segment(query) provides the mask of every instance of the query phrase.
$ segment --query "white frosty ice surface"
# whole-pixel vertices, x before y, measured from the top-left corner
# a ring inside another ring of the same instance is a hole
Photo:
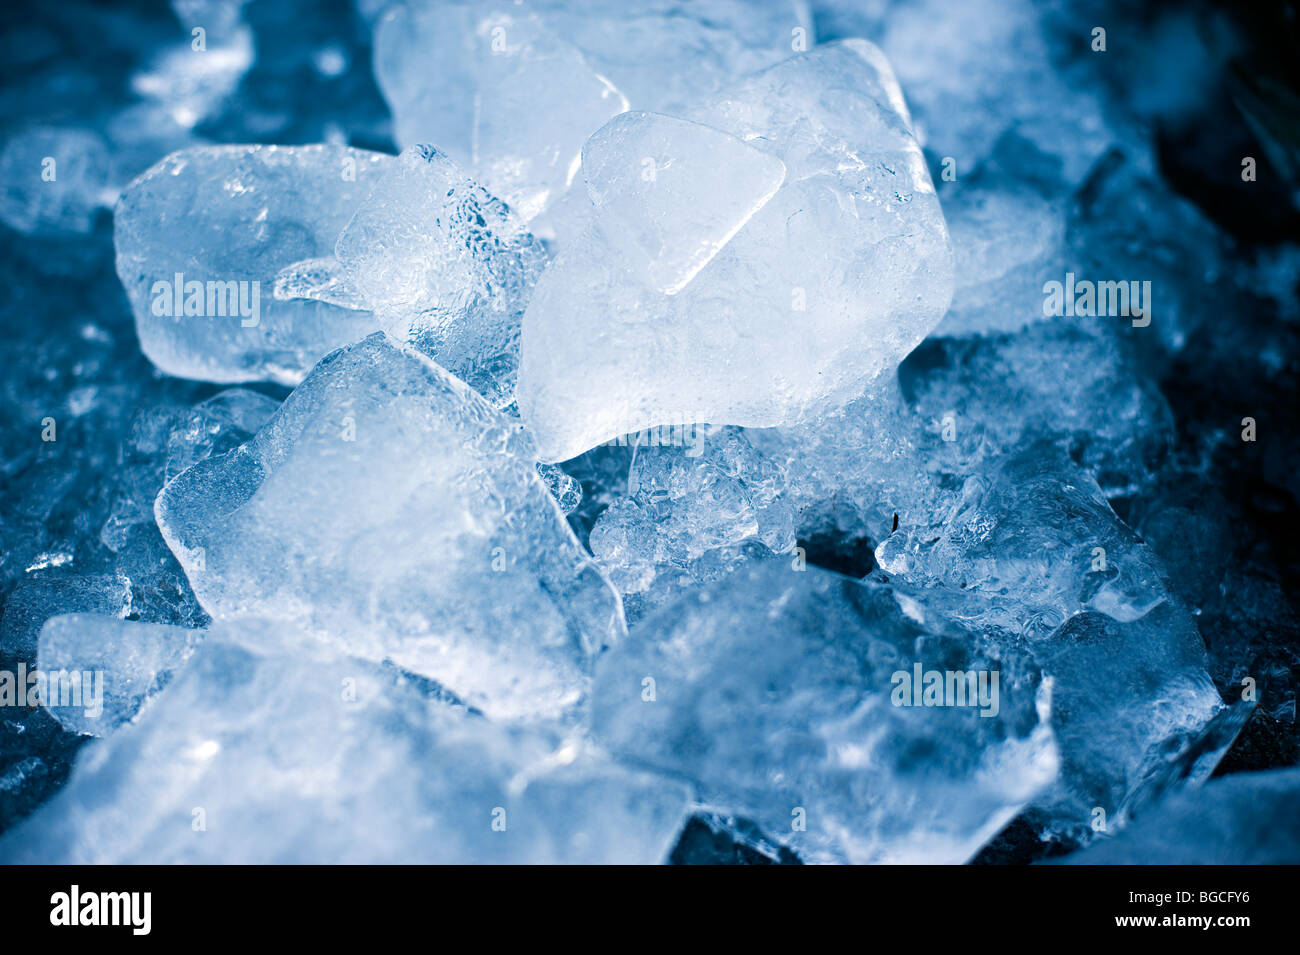
[[[534,466],[533,452],[518,422],[497,412],[478,394],[419,353],[379,333],[324,358],[253,440],[230,453],[206,459],[168,483],[155,503],[159,528],[185,569],[198,600],[216,621],[250,615],[295,621],[358,656],[392,661],[436,680],[488,715],[505,718],[560,718],[584,698],[591,663],[603,646],[616,642],[625,629],[619,597],[574,537]]]
[[[896,82],[880,52],[864,41],[843,41],[787,60],[743,81],[692,112],[688,119],[717,128],[779,159],[786,167],[786,182],[682,290],[670,296],[650,288],[615,254],[596,221],[564,249],[538,283],[524,319],[518,408],[536,437],[542,460],[565,460],[618,435],[663,425],[702,422],[762,427],[801,422],[854,399],[878,375],[893,368],[942,317],[952,291],[952,261],[943,217]],[[658,193],[649,191],[645,219],[657,216]],[[735,205],[738,199],[724,190],[711,201]]]
[[[130,621],[104,615],[76,613],[51,617],[43,626],[39,640],[38,666],[52,690],[43,705],[70,731],[90,736],[106,736],[131,719],[164,687],[174,671],[188,659],[204,636],[202,632],[171,626]],[[80,692],[78,697],[71,696],[74,687]]]
[[[598,665],[592,730],[618,757],[695,781],[704,804],[755,821],[769,837],[788,843],[806,861],[963,863],[1053,777],[1058,763],[1035,674],[980,656],[971,634],[925,618],[886,588],[810,567],[799,573],[782,561],[751,565],[694,591],[648,618]],[[985,671],[1000,669],[997,713],[968,706],[896,705],[899,671],[911,676],[918,662],[925,671]]]
[[[328,351],[363,337],[378,327],[375,316],[309,300],[277,301],[272,294],[276,276],[285,265],[331,253],[338,236],[393,157],[332,145],[300,146],[204,146],[173,153],[145,172],[124,191],[113,216],[118,273],[131,303],[142,348],[153,363],[170,375],[220,382],[270,380],[293,385]]]
[[[218,627],[140,720],[82,751],[68,786],[26,823],[0,839],[0,860],[51,863],[655,863],[663,861],[684,819],[690,794],[681,783],[612,765],[573,743],[560,744],[544,734],[503,728],[439,697],[422,682],[393,667],[356,659],[279,624],[252,621]]]
[[[409,148],[397,157],[338,237],[334,259],[311,259],[285,267],[276,281],[276,298],[306,297],[373,312],[384,330],[409,341],[502,408],[513,402],[519,348],[520,320],[538,275],[547,263],[544,250],[505,205],[469,178],[447,155],[428,145]]]
[[[679,292],[775,193],[786,177],[782,161],[716,129],[660,115],[631,111],[618,115],[589,138],[582,150],[583,177],[602,232],[652,288],[671,295]]]

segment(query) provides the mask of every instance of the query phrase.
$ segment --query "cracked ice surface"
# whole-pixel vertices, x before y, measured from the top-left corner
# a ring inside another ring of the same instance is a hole
[[[418,353],[379,333],[325,358],[248,444],[187,469],[164,488],[155,505],[160,529],[184,567],[199,600],[215,620],[254,616],[304,622],[313,633],[336,641],[354,655],[393,662],[438,681],[485,714],[503,718],[562,718],[584,699],[591,663],[603,646],[617,642],[625,629],[619,597],[573,536],[532,462],[531,449],[517,422],[496,412],[478,394]]]
[[[442,699],[421,681],[393,667],[356,659],[282,625],[255,621],[218,627],[182,672],[135,725],[127,726],[83,756],[68,786],[25,825],[0,840],[0,859],[84,864],[153,862],[172,863],[656,863],[664,860],[686,812],[689,794],[684,785],[613,765],[571,743],[560,744],[541,733],[509,730]],[[365,820],[365,839],[358,838],[348,820]]]
[[[542,276],[524,318],[518,404],[545,461],[565,460],[618,435],[660,425],[699,422],[764,427],[801,422],[853,399],[879,374],[893,369],[940,319],[952,293],[952,262],[944,221],[896,82],[880,51],[864,41],[842,41],[796,56],[747,79],[690,112],[687,118],[719,129],[783,161],[787,180],[684,289],[671,296],[647,286],[612,251],[594,217]],[[640,165],[642,157],[631,149],[625,162]],[[664,201],[651,189],[649,202]]]
[[[928,670],[986,670],[1000,665],[976,649],[968,633],[928,617],[885,587],[813,568],[796,573],[783,560],[749,566],[693,592],[652,617],[598,665],[592,731],[624,759],[693,780],[705,803],[755,820],[767,833],[782,833],[804,860],[815,861],[961,863],[1056,775],[1057,758],[1034,671],[1002,663],[1000,710],[990,718],[970,708],[914,709],[892,703],[893,675],[920,663]]]
[[[1040,444],[970,477],[954,510],[934,528],[895,532],[876,549],[878,564],[895,582],[919,588],[952,616],[989,633],[992,640],[1024,645],[1054,682],[1052,724],[1062,749],[1062,780],[1041,802],[1059,825],[1081,826],[1094,806],[1114,816],[1171,753],[1193,741],[1223,706],[1206,669],[1205,649],[1192,616],[1172,592],[1158,558],[1114,514],[1096,484]]]

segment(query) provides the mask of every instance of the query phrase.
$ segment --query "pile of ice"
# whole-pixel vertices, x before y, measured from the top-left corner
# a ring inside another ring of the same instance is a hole
[[[1242,634],[1286,599],[1260,580],[1257,618],[1232,603],[1234,569],[1179,559],[1187,536],[1214,552],[1232,532],[1175,494],[1174,416],[1150,371],[1174,362],[1211,307],[1189,292],[1138,303],[1124,319],[1044,315],[1044,283],[1091,264],[1160,279],[1191,261],[1211,275],[1224,252],[1213,227],[1158,183],[1148,145],[1099,84],[1064,79],[1037,18],[1025,11],[994,18],[901,1],[876,15],[820,8],[821,38],[804,3],[487,3],[414,1],[360,9],[373,31],[373,73],[391,112],[398,155],[341,145],[184,145],[121,188],[112,217],[115,264],[144,354],[165,377],[260,387],[184,392],[137,409],[115,446],[80,459],[114,473],[63,537],[52,531],[73,483],[50,457],[5,466],[29,484],[0,522],[0,662],[39,671],[45,712],[19,717],[33,744],[0,740],[0,828],[0,858],[37,862],[664,862],[691,818],[758,853],[821,862],[968,862],[1010,823],[1066,850],[1124,835],[1083,858],[1121,858],[1198,812],[1198,793],[1258,701],[1274,715],[1294,706],[1285,637],[1212,640],[1197,621],[1231,616],[1222,634]],[[0,215],[13,230],[86,233],[113,186],[114,144],[42,130],[5,148],[0,168],[67,150],[59,190],[6,193]],[[1105,210],[1128,196],[1146,204],[1154,254],[1142,262]],[[210,75],[185,98],[149,106],[196,122],[232,80]],[[1230,820],[1251,809],[1245,781],[1205,789]],[[239,5],[219,6],[235,72],[248,40]],[[1272,799],[1295,791],[1294,772],[1249,783]],[[996,42],[1000,67],[963,78]],[[92,736],[60,790],[75,735]]]

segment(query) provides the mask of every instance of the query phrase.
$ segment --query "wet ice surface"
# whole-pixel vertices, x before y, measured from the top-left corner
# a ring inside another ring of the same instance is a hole
[[[792,3],[420,3],[311,11],[287,5],[178,3],[175,21],[87,9],[89,46],[44,12],[14,26],[0,111],[3,373],[0,377],[0,859],[39,862],[877,862],[881,861],[1292,862],[1300,627],[1293,603],[1297,504],[1295,246],[1255,235],[1256,200],[1234,230],[1214,175],[1168,171],[1196,153],[1161,125],[1188,112],[1226,142],[1235,133],[1179,67],[1160,70],[1185,96],[1115,71],[1123,57],[1086,50],[1093,19],[1070,6]],[[1046,285],[1067,279],[1151,282],[1134,314],[1051,313]],[[17,701],[19,670],[85,674],[94,700]],[[999,681],[985,706],[925,695],[930,673]],[[191,26],[207,28],[208,51],[190,49]],[[1207,63],[1174,45],[1165,63]]]

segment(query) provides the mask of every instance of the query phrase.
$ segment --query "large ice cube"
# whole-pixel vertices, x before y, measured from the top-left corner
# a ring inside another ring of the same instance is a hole
[[[771,837],[787,842],[807,861],[962,863],[1056,773],[1055,746],[1039,709],[1044,702],[1035,671],[981,655],[971,634],[924,616],[915,605],[878,584],[866,584],[812,567],[797,573],[785,561],[753,565],[696,590],[651,617],[598,665],[592,729],[619,757],[695,780],[705,803],[753,820]],[[918,666],[925,672],[984,674],[986,690],[998,671],[996,707],[907,705],[922,698],[899,692]]]
[[[223,382],[266,380],[294,384],[329,350],[360,339],[379,326],[372,315],[307,300],[278,301],[272,296],[274,279],[285,265],[330,253],[340,232],[393,158],[332,144],[301,146],[204,146],[173,153],[147,171],[124,191],[113,217],[118,272],[130,300],[143,351],[161,370],[177,376]]]
[[[657,863],[664,859],[687,811],[689,793],[682,784],[609,764],[572,743],[561,744],[539,733],[508,730],[450,704],[398,669],[341,655],[331,647],[262,621],[219,627],[140,719],[83,752],[68,786],[37,815],[0,841],[0,860],[73,863],[238,863],[431,862],[456,863]]]
[[[538,283],[524,320],[518,406],[537,439],[542,460],[564,460],[618,435],[667,424],[699,422],[765,427],[802,421],[852,400],[880,373],[892,369],[940,319],[952,292],[952,262],[943,218],[896,83],[880,52],[864,41],[844,41],[789,59],[736,85],[687,117],[715,127],[781,159],[788,173],[785,184],[678,294],[666,295],[649,288],[621,261],[595,223],[561,253]]]
[[[301,296],[374,312],[383,328],[398,338],[414,341],[418,348],[485,395],[496,406],[505,407],[513,401],[519,349],[520,319],[537,277],[547,262],[544,250],[503,203],[467,177],[451,159],[430,145],[407,149],[395,161],[340,234],[335,249],[336,260],[314,259],[288,266],[277,281],[276,298]]]
[[[534,466],[531,448],[518,422],[495,411],[477,393],[420,354],[379,333],[326,357],[248,444],[185,471],[165,487],[156,504],[158,523],[205,609],[217,620],[250,615],[297,621],[315,633],[338,641],[356,655],[393,661],[437,680],[489,715],[511,718],[561,716],[583,698],[591,662],[604,645],[616,642],[624,629],[620,599],[575,539]]]

